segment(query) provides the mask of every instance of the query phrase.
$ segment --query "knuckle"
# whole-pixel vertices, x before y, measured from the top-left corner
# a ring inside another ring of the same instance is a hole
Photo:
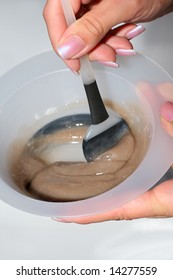
[[[84,27],[89,33],[93,35],[97,38],[103,37],[104,31],[104,29],[99,19],[94,16],[96,15],[88,16],[83,18],[83,22],[82,23]]]

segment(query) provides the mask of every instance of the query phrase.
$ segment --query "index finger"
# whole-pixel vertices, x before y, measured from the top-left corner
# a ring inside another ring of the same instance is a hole
[[[43,16],[45,20],[47,27],[48,32],[52,46],[55,52],[58,54],[57,49],[58,43],[61,37],[67,28],[67,24],[65,19],[63,10],[61,5],[61,1],[59,0],[48,0],[44,8],[43,12]],[[65,61],[65,62],[68,66],[68,67],[73,69],[73,71],[79,69],[79,60],[75,60],[71,61]],[[80,0],[72,0],[72,5],[75,13],[79,10],[81,2]]]
[[[54,0],[48,0],[44,8],[43,12],[43,16],[45,20],[47,27],[49,36],[53,47],[56,52],[56,47],[60,38],[67,28],[67,26],[62,8],[61,3],[60,1]]]
[[[47,27],[49,36],[53,47],[56,52],[56,48],[61,37],[67,28],[67,25],[62,7],[61,2],[60,0],[47,0],[46,4],[43,11],[43,16],[45,20]],[[79,9],[81,4],[81,0],[71,0],[72,4],[75,14],[76,14]]]

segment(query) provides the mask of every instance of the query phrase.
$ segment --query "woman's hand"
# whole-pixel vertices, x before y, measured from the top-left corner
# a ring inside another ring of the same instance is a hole
[[[116,55],[134,55],[133,47],[130,40],[144,31],[144,27],[135,23],[151,21],[173,10],[173,0],[108,0],[71,0],[74,11],[78,19],[69,27],[67,27],[60,0],[48,0],[44,10],[44,17],[47,25],[48,31],[52,45],[55,51],[64,61],[73,72],[78,72],[80,68],[79,58],[84,54],[88,54],[91,61],[96,60],[113,67],[119,67],[116,63]],[[145,217],[173,217],[173,179],[161,184],[155,188],[145,193],[139,197],[119,208],[114,209],[108,212],[90,217],[62,220],[64,222],[88,223],[105,221],[110,220],[129,219],[133,219]],[[167,95],[166,97],[170,102],[165,103],[161,110],[163,127],[173,137],[173,106],[171,102],[173,102],[173,86],[166,84],[159,87],[160,94]],[[111,28],[117,26],[113,29]]]
[[[133,38],[144,31],[143,25],[136,26],[135,23],[139,22],[150,21],[168,12],[173,8],[171,6],[173,1],[167,0],[123,0],[125,1],[119,0],[71,0],[74,11],[77,17],[80,17],[69,27],[67,27],[60,0],[48,0],[43,12],[52,45],[55,51],[74,72],[78,72],[80,67],[79,58],[84,54],[89,54],[90,60],[96,60],[113,67],[119,67],[116,63],[116,55],[134,55],[133,47],[129,40]],[[121,26],[117,27],[112,30],[112,27],[118,25],[121,24]]]
[[[67,223],[72,223],[70,222],[81,224],[85,224],[103,222],[111,220],[130,220],[139,218],[154,217],[173,217],[173,180],[169,180],[161,184],[153,189],[148,191],[139,197],[131,201],[119,208],[114,209],[110,211],[100,214],[92,216],[72,219],[58,219],[54,218],[54,220]]]

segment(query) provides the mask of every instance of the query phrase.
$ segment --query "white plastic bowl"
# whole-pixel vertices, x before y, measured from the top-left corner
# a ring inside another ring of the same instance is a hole
[[[160,121],[160,107],[165,101],[156,91],[157,86],[161,83],[173,81],[166,71],[149,59],[140,55],[120,59],[120,68],[116,69],[110,68],[96,64],[94,66],[97,80],[104,98],[109,99],[128,109],[128,105],[132,104],[140,108],[144,113],[146,117],[146,124],[149,127],[151,140],[145,156],[138,168],[122,183],[108,192],[92,198],[76,202],[59,203],[42,201],[28,197],[22,193],[15,185],[10,176],[9,171],[8,157],[10,148],[15,139],[22,135],[27,139],[39,128],[50,121],[66,114],[88,112],[85,95],[82,84],[79,79],[67,69],[63,62],[59,60],[53,51],[43,53],[30,59],[15,67],[0,79],[0,199],[18,209],[35,214],[44,216],[69,217],[73,217],[97,214],[118,207],[140,195],[153,186],[165,173],[171,165],[173,158],[173,139],[166,134],[162,128]],[[143,82],[150,86],[150,91],[140,91],[139,84]],[[140,120],[139,116],[135,116],[132,111],[132,116],[142,132],[143,127],[140,127]]]

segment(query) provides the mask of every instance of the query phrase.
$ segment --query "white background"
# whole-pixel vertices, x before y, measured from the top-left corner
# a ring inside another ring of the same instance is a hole
[[[26,213],[13,208],[0,201],[0,259],[90,259],[173,259],[173,219],[145,219],[130,221],[113,221],[97,224],[85,225],[67,224],[55,222],[49,218],[41,217]],[[42,15],[45,0],[0,0],[0,75],[2,75],[12,67],[36,54],[51,49],[51,47]],[[133,40],[136,51],[137,51],[152,58],[161,65],[173,76],[173,60],[172,56],[173,42],[173,13],[146,25],[146,32],[136,39]]]

